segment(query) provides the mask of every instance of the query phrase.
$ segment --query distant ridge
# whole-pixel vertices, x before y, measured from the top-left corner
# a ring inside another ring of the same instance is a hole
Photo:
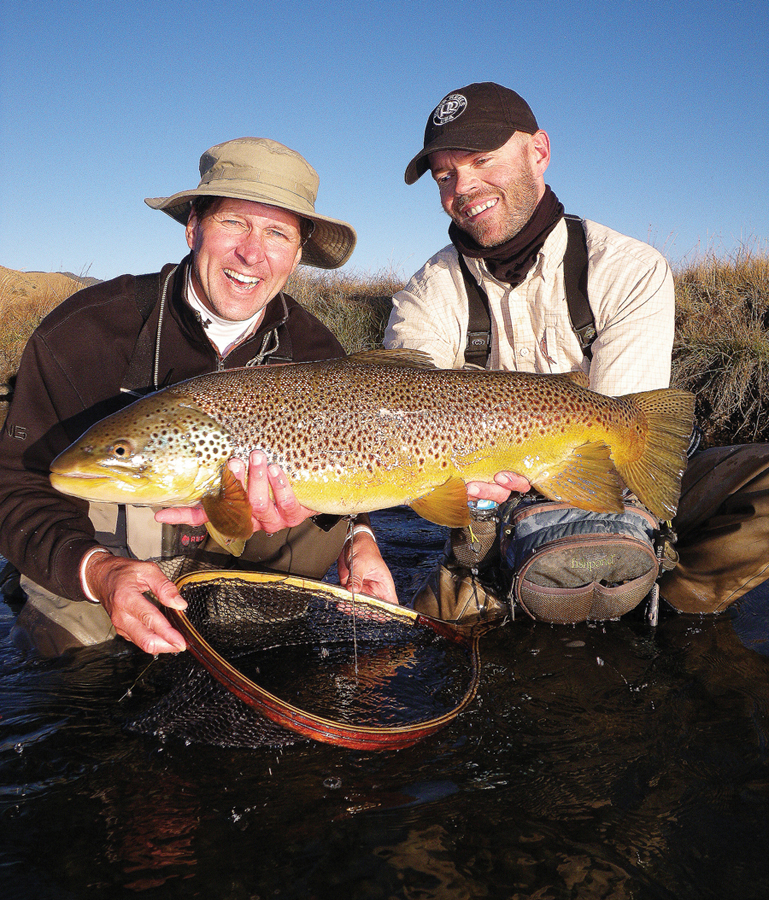
[[[30,271],[22,272],[18,274],[35,275],[62,275],[81,284],[85,287],[100,283],[104,280],[92,277],[77,275],[68,271],[64,272],[50,273],[34,270]]]
[[[8,305],[25,300],[40,303],[49,308],[88,284],[97,282],[97,279],[88,279],[68,273],[50,272],[24,272],[0,266],[0,311],[8,312]]]

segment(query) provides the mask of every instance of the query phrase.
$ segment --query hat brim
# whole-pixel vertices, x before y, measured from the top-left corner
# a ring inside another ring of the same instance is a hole
[[[144,202],[153,209],[160,210],[182,224],[186,225],[193,200],[201,196],[224,197],[260,203],[289,211],[314,223],[315,227],[311,236],[303,246],[301,264],[326,269],[335,269],[347,262],[355,248],[357,237],[355,230],[348,223],[307,211],[306,204],[300,200],[294,202],[288,192],[285,200],[277,203],[274,191],[269,196],[260,194],[251,183],[241,189],[234,183],[225,190],[209,185],[161,198],[146,198]]]
[[[513,135],[517,129],[508,125],[499,124],[495,126],[488,124],[484,126],[483,140],[480,142],[476,124],[464,132],[460,129],[455,128],[445,136],[439,135],[428,145],[423,148],[409,163],[405,172],[405,182],[410,185],[414,183],[430,168],[429,159],[429,154],[442,150],[458,150],[472,152],[482,152],[496,150],[508,141]]]

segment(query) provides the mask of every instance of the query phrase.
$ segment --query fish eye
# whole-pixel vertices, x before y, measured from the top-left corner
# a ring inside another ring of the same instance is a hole
[[[114,455],[121,459],[130,457],[133,453],[133,449],[129,441],[121,440],[123,441],[118,441],[113,444],[112,451]]]

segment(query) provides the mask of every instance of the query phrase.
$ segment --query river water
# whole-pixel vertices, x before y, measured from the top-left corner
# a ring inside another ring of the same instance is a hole
[[[0,898],[274,898],[441,898],[672,898],[764,898],[769,896],[769,862],[765,838],[769,816],[769,590],[758,589],[725,615],[700,619],[664,613],[654,630],[639,615],[600,625],[548,626],[521,617],[481,638],[481,681],[476,701],[449,726],[413,747],[397,751],[357,751],[305,742],[278,749],[226,749],[157,739],[129,732],[123,727],[151,657],[120,641],[46,660],[17,650],[10,636],[15,611],[0,600]],[[439,552],[445,534],[403,509],[373,516],[402,598],[408,597]]]

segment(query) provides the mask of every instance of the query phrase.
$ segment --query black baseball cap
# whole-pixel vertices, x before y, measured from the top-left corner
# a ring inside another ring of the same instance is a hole
[[[536,118],[525,100],[514,91],[492,82],[472,84],[447,94],[429,116],[425,130],[423,149],[410,161],[405,173],[406,184],[414,184],[429,167],[428,154],[438,150],[462,150],[478,152],[494,150],[506,143],[517,130],[532,134],[539,130]]]

